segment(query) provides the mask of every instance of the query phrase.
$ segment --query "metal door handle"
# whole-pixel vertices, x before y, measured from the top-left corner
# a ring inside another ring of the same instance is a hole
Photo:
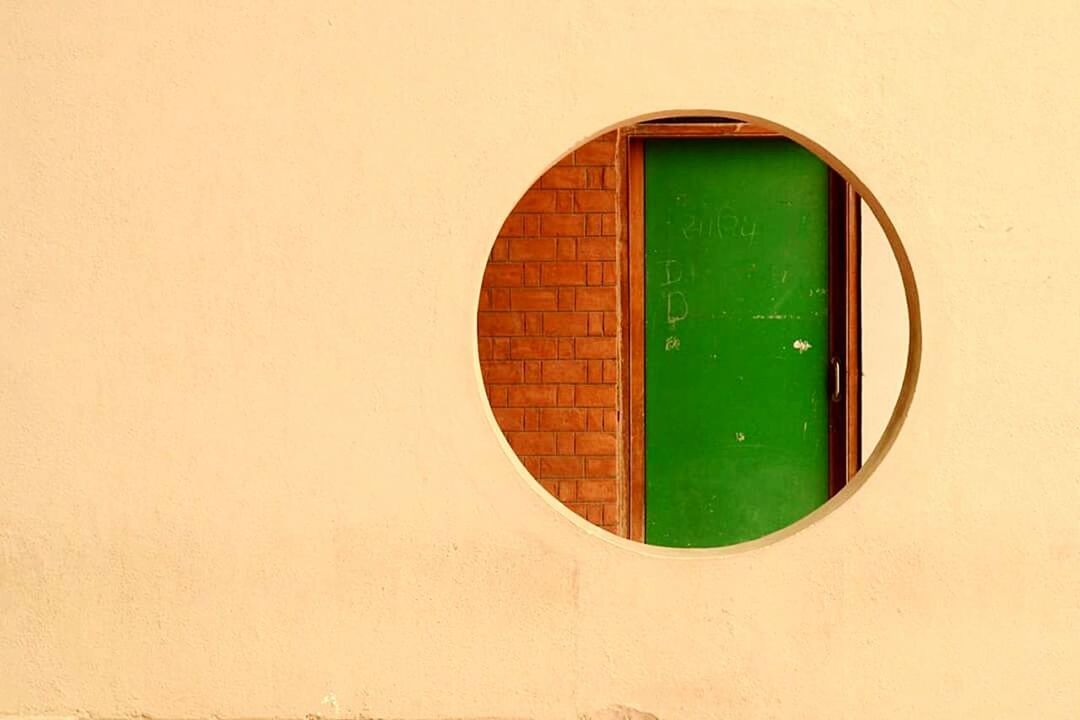
[[[832,372],[832,381],[833,383],[831,396],[833,401],[839,401],[841,396],[841,372],[840,361],[836,358],[832,358],[830,363]]]

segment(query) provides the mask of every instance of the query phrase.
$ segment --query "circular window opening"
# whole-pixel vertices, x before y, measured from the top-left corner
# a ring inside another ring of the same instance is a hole
[[[482,376],[495,419],[523,465],[546,491],[587,521],[625,538],[668,547],[718,547],[752,540],[788,527],[822,506],[878,461],[899,428],[913,389],[918,357],[917,303],[909,266],[895,233],[867,188],[821,147],[775,124],[748,117],[650,117],[601,134],[558,160],[521,196],[494,240],[480,291],[477,330]]]

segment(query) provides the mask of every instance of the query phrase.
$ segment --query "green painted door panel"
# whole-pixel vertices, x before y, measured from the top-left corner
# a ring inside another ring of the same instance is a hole
[[[828,314],[828,170],[823,162],[793,141],[770,139],[659,139],[646,141],[644,154],[645,290],[645,541],[650,544],[683,547],[721,546],[753,539],[788,525],[828,500]]]

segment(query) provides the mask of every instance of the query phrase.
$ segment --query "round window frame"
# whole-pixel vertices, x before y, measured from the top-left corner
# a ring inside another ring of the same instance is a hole
[[[493,408],[487,397],[480,368],[479,346],[474,330],[473,343],[474,373],[489,422],[517,474],[544,503],[588,535],[640,555],[681,559],[731,556],[773,545],[800,532],[834,512],[862,487],[882,463],[898,437],[912,405],[920,371],[923,339],[919,294],[911,261],[894,224],[875,194],[846,164],[820,144],[787,126],[764,117],[739,111],[700,109],[684,109],[652,112],[632,117],[608,126],[574,144],[541,171],[541,176],[569,154],[599,137],[621,128],[651,121],[685,118],[711,118],[749,123],[771,130],[797,143],[818,157],[855,189],[861,200],[872,212],[890,246],[900,274],[908,318],[908,348],[905,369],[899,392],[888,422],[870,454],[843,488],[821,505],[789,525],[757,538],[729,545],[697,548],[683,548],[652,545],[615,534],[578,515],[544,488],[523,464],[495,420]],[[500,226],[506,217],[499,217]]]

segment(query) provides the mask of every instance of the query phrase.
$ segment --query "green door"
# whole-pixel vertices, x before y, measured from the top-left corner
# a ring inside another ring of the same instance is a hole
[[[645,541],[650,544],[681,547],[723,546],[755,538],[789,525],[826,501],[829,494],[828,421],[828,169],[822,161],[796,143],[783,139],[655,139],[644,142],[645,352]]]

